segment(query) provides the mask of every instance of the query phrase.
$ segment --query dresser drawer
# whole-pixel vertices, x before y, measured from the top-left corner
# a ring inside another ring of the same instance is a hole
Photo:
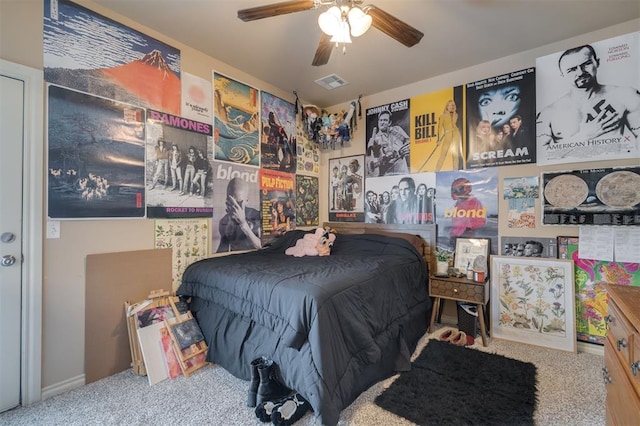
[[[623,356],[625,365],[630,365],[631,361],[631,354],[633,342],[633,336],[635,329],[628,322],[623,314],[619,310],[618,306],[610,300],[608,308],[609,322],[608,336],[611,340],[614,349],[618,351]]]
[[[485,304],[489,298],[485,294],[485,289],[488,289],[488,285],[484,283],[463,283],[451,281],[438,280],[432,278],[430,281],[430,296],[437,297],[451,298],[453,299]]]
[[[640,413],[640,400],[636,392],[630,382],[624,368],[619,363],[616,354],[617,349],[612,347],[609,340],[605,345],[605,352],[604,357],[606,372],[603,376],[607,393],[606,400],[607,425],[633,425],[638,424],[638,413]]]

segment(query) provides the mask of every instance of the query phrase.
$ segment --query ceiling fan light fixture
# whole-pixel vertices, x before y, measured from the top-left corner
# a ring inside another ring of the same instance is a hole
[[[337,6],[333,6],[326,11],[320,14],[318,18],[318,23],[322,31],[329,36],[333,36],[339,31],[342,20],[342,14],[341,10]]]
[[[349,24],[345,21],[340,22],[338,31],[332,36],[331,41],[337,44],[353,43],[350,36]]]
[[[372,23],[372,17],[364,12],[363,10],[356,6],[353,6],[349,11],[347,15],[349,24],[351,30],[350,32],[353,37],[358,37],[364,34],[371,27]]]

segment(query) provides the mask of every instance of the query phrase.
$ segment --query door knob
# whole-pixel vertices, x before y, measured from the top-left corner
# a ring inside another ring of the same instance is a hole
[[[16,263],[16,259],[14,256],[10,255],[6,255],[2,257],[0,264],[2,266],[11,266]]]
[[[10,232],[5,232],[0,235],[0,240],[4,243],[10,243],[14,241],[16,237],[15,234],[14,234]]]

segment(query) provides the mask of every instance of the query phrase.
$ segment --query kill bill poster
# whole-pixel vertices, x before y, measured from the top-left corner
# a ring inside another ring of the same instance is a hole
[[[464,114],[463,87],[459,86],[411,98],[411,124],[410,128],[411,140],[411,173],[418,173],[430,171],[457,170],[464,168],[463,133]]]
[[[536,62],[537,114],[536,133],[538,165],[544,165],[635,158],[640,158],[640,31],[585,45],[577,46],[561,52],[538,58]]]
[[[329,160],[329,183],[330,191],[329,198],[329,220],[343,222],[364,222],[364,178],[362,170],[363,168],[362,164],[366,157],[362,155],[334,158]]]
[[[640,225],[640,167],[622,167],[553,172],[542,174],[543,193],[543,224],[548,225]]]
[[[535,88],[535,68],[528,68],[466,84],[467,114],[466,124],[468,138],[467,149],[467,168],[472,168],[536,163],[535,122],[536,95]]]
[[[210,154],[213,150],[212,125],[152,110],[148,110],[147,123],[146,164],[147,201],[147,218],[169,218],[210,217],[212,213],[213,181]]]
[[[261,92],[261,103],[262,107],[261,114],[262,129],[261,150],[261,167],[266,169],[277,170],[290,173],[296,173],[296,167],[297,152],[296,145],[296,120],[294,104],[283,100],[266,92]]]
[[[366,177],[371,177],[409,173],[410,159],[410,101],[407,99],[366,109],[366,172],[363,166],[361,173],[366,173]]]
[[[296,195],[295,199],[296,211],[296,224],[301,227],[310,226],[319,226],[319,181],[318,177],[312,176],[296,175]]]
[[[215,159],[218,160],[250,165],[259,166],[260,159],[259,128],[260,124],[259,117],[259,90],[215,72],[213,76],[214,97],[214,129]]]
[[[288,231],[296,228],[295,190],[296,180],[294,174],[264,169],[260,169],[259,180],[260,178],[262,226],[262,239],[263,245],[282,235]]]
[[[47,91],[48,98],[47,137],[48,163],[48,189],[47,193],[48,217],[52,219],[140,218],[145,216],[145,111],[141,108],[48,84]]]
[[[180,66],[181,58],[179,50],[67,0],[44,0],[43,40],[44,44],[44,75],[45,81],[121,102],[156,109],[174,114],[180,114],[181,98]]]

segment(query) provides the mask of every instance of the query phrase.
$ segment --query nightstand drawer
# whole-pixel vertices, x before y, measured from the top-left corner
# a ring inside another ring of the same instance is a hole
[[[484,283],[479,283],[475,284],[471,283],[463,283],[451,281],[447,281],[431,278],[429,296],[449,298],[459,300],[486,304],[488,298],[485,295],[485,290],[488,286]]]
[[[608,334],[611,339],[613,347],[622,355],[626,365],[630,365],[631,361],[631,346],[633,343],[634,328],[628,322],[625,316],[619,312],[619,309],[615,302],[610,302],[608,306],[609,324]]]

